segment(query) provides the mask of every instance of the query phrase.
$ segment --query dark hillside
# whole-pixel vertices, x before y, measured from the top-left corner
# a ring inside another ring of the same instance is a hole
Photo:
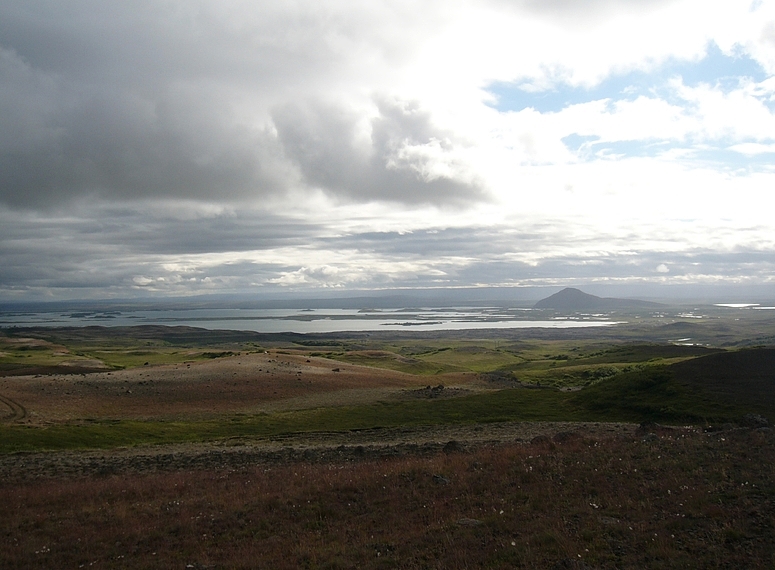
[[[617,375],[593,385],[577,394],[573,399],[573,403],[593,412],[630,421],[652,421],[674,423],[697,423],[737,422],[748,414],[760,414],[771,421],[775,420],[775,349],[747,349],[742,351],[716,353],[666,366],[659,365]]]
[[[670,367],[677,381],[689,387],[699,389],[708,394],[738,405],[764,406],[770,408],[775,408],[775,348],[760,348],[718,353],[674,364]]]

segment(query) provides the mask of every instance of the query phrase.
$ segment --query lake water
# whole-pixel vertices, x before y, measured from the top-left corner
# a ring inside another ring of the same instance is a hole
[[[428,331],[506,328],[568,328],[610,326],[618,323],[596,316],[584,317],[577,319],[566,318],[549,320],[531,319],[530,309],[486,308],[464,308],[397,309],[366,311],[351,309],[198,309],[89,312],[54,312],[0,313],[0,327],[25,326],[121,326],[144,325],[191,326],[209,329],[246,330],[268,333],[292,332],[297,333],[320,333],[354,331]]]

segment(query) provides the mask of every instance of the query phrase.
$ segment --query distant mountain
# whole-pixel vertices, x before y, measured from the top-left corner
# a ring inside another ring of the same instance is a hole
[[[562,311],[572,311],[609,310],[631,308],[656,308],[662,306],[662,304],[637,300],[610,298],[604,298],[582,292],[581,290],[574,288],[566,288],[561,291],[537,302],[533,307],[539,309],[552,309]]]

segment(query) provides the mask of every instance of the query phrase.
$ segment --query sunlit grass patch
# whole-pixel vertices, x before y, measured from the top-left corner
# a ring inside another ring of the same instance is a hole
[[[466,368],[442,363],[428,362],[423,359],[409,356],[405,356],[388,351],[368,350],[370,351],[354,351],[330,353],[314,353],[320,356],[347,363],[378,368],[382,368],[411,374],[428,375],[468,370]]]

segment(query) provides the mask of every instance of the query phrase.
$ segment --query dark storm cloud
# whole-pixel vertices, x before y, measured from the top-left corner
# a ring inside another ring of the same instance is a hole
[[[465,182],[419,176],[413,162],[387,165],[401,140],[426,143],[432,135],[427,116],[380,107],[380,118],[373,120],[373,141],[349,137],[357,116],[353,111],[317,104],[308,113],[294,116],[294,101],[325,98],[349,68],[353,53],[344,53],[336,41],[359,41],[360,29],[351,22],[305,16],[295,9],[247,4],[225,9],[216,3],[82,2],[5,2],[0,13],[0,202],[19,207],[43,208],[84,195],[109,198],[178,197],[211,200],[255,199],[303,187],[303,181],[346,199],[442,202],[473,197],[478,191]],[[285,105],[285,111],[277,111],[279,141],[270,114],[272,109]],[[326,26],[342,27],[335,37]]]
[[[98,85],[82,85],[56,74],[41,73],[28,66],[15,52],[4,50],[0,56],[0,82],[3,86],[0,106],[0,199],[11,205],[41,207],[82,195],[94,195],[114,198],[158,196],[171,196],[207,199],[234,197],[277,191],[285,183],[282,164],[277,164],[272,138],[264,132],[237,124],[225,111],[216,94],[204,89],[195,96],[189,92],[163,93],[149,97],[106,81]]]
[[[360,117],[335,106],[312,103],[286,105],[275,110],[273,117],[285,155],[300,167],[306,182],[334,194],[359,200],[378,199],[420,203],[441,203],[484,198],[484,192],[476,183],[459,181],[447,176],[429,176],[424,172],[429,166],[427,157],[406,155],[406,149],[431,144],[442,154],[452,148],[448,133],[433,127],[428,114],[413,106],[386,101],[377,101],[379,115],[364,125]]]

